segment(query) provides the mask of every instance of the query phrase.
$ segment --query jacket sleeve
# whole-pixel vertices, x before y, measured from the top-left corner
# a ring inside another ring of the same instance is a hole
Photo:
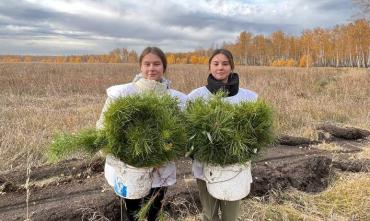
[[[187,96],[185,94],[181,94],[181,96],[179,96],[179,104],[181,111],[185,111],[187,99]]]
[[[107,110],[108,109],[110,104],[113,102],[113,98],[112,98],[108,96],[103,107],[102,111],[98,120],[96,123],[96,129],[98,129],[99,130],[104,128],[104,115]]]

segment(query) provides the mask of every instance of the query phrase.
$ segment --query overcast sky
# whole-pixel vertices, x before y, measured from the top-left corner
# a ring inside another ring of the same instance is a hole
[[[274,31],[281,30],[290,34],[300,34],[302,30],[318,27],[326,27],[330,28],[337,24],[344,24],[349,22],[356,11],[355,7],[350,0],[185,0],[22,0],[0,0],[0,54],[68,55],[73,54],[97,54],[106,53],[117,47],[123,47],[136,50],[140,52],[144,47],[153,45],[161,47],[165,51],[170,52],[191,51],[197,48],[208,48],[215,45],[221,45],[223,41],[234,42],[241,31],[249,31],[256,34],[269,34]]]

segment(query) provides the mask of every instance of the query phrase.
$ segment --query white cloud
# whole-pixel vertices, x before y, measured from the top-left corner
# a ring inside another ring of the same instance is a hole
[[[102,3],[104,2],[86,1],[87,0],[79,1],[57,0],[49,1],[51,0],[26,0],[26,2],[36,5],[44,7],[47,9],[57,12],[59,12],[78,15],[104,17],[119,17],[119,14],[110,8],[105,6],[107,5]]]
[[[5,31],[13,32],[14,33],[18,32],[19,33],[26,31],[32,31],[36,30],[36,28],[31,26],[27,26],[11,25],[6,25],[5,27]]]
[[[312,28],[320,26],[329,27],[346,22],[351,16],[351,2],[347,0],[318,0],[314,1],[296,0],[192,0],[185,1],[171,0],[148,0],[144,1],[130,0],[29,0],[12,1],[8,0],[1,0],[0,5],[0,42],[11,39],[14,44],[0,44],[0,53],[9,53],[13,51],[22,51],[27,52],[56,54],[72,52],[77,53],[105,53],[116,47],[125,47],[131,49],[140,50],[148,45],[157,45],[167,51],[191,50],[200,47],[207,48],[213,44],[234,41],[240,31],[250,31],[257,34],[268,34],[279,29],[292,34],[299,34],[303,29]]]

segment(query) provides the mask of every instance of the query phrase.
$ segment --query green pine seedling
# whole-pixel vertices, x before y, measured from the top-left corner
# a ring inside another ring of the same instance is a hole
[[[244,163],[251,160],[259,155],[263,150],[274,139],[273,126],[272,110],[264,101],[250,102],[242,102],[238,104],[231,104],[223,100],[224,94],[219,93],[208,100],[201,99],[197,99],[188,103],[185,113],[187,132],[190,138],[188,144],[188,152],[192,154],[194,158],[202,162],[224,166],[239,163]]]
[[[105,152],[113,155],[122,161],[134,167],[153,167],[160,166],[166,163],[184,155],[186,151],[186,146],[187,136],[184,123],[184,117],[178,106],[178,100],[168,95],[159,96],[153,93],[143,93],[119,98],[113,102],[105,113],[104,129],[99,131],[94,129],[90,129],[84,130],[75,134],[67,133],[63,133],[56,136],[50,146],[48,154],[50,161],[56,161],[76,152],[81,151],[93,154],[104,148]]]
[[[95,129],[86,129],[76,133],[68,133],[64,132],[56,135],[50,145],[47,153],[49,161],[54,162],[58,160],[62,159],[76,152],[83,151],[92,155],[104,148],[107,144],[107,140],[105,135],[103,131],[98,131]]]
[[[105,114],[105,129],[108,141],[108,151],[125,163],[137,167],[156,167],[173,160],[185,154],[187,138],[183,117],[178,105],[178,100],[168,95],[159,96],[152,93],[144,93],[120,98],[110,105]]]

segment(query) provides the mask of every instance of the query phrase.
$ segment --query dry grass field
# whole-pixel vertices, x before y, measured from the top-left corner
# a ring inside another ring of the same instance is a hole
[[[83,128],[94,127],[99,115],[105,99],[105,89],[112,85],[126,83],[132,80],[134,75],[139,69],[137,65],[130,64],[11,64],[0,63],[0,171],[18,167],[26,167],[27,157],[31,160],[33,166],[46,163],[45,151],[54,134],[61,131],[77,131]],[[255,91],[274,107],[276,118],[276,130],[278,134],[284,134],[315,138],[314,127],[323,122],[331,122],[370,130],[370,70],[345,68],[283,68],[238,66],[235,71],[240,74],[241,86]],[[370,199],[365,200],[370,194],[370,173],[360,173],[355,175],[341,174],[328,190],[318,195],[309,195],[295,191],[282,195],[272,196],[268,199],[253,198],[243,202],[243,220],[362,220],[358,217],[370,218],[368,207]],[[205,84],[207,75],[207,65],[171,65],[166,76],[172,81],[172,87],[185,93]],[[368,150],[359,157],[370,158],[370,152]]]

